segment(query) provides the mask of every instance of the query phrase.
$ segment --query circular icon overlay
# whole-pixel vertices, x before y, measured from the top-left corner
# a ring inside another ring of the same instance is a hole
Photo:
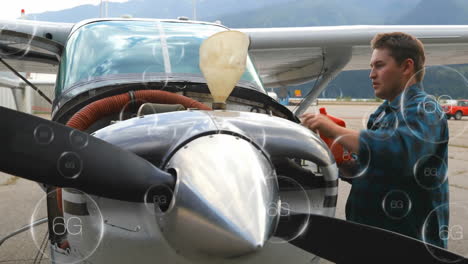
[[[429,131],[439,131],[439,127],[444,127],[446,123],[446,117],[442,108],[437,102],[435,97],[431,95],[424,96],[414,107],[407,99],[408,95],[403,95],[401,98],[402,112],[402,116],[408,128],[415,137],[428,143],[438,144],[447,142],[449,140],[438,136],[438,134],[426,133]],[[409,93],[406,89],[403,93]],[[420,125],[424,123],[424,126]]]
[[[370,118],[375,112],[375,111],[379,108],[375,106],[371,108],[367,110],[366,110],[361,119],[362,129],[368,129],[368,123]]]
[[[77,153],[73,152],[63,152],[58,161],[57,166],[59,173],[65,178],[70,179],[74,179],[78,178],[82,171],[83,167],[83,163],[80,157]]]
[[[157,114],[158,113],[158,109],[157,111],[155,104],[142,102],[142,103],[139,107],[137,112],[137,116],[141,117],[141,116]]]
[[[148,118],[146,129],[146,134],[155,142],[165,142],[163,143],[171,142],[177,137],[184,137],[181,135],[176,135],[182,131],[176,128],[172,125],[172,121],[168,121],[168,115],[153,115]],[[191,120],[178,120],[179,124],[183,122],[190,122],[194,125],[189,126],[192,131],[197,129],[195,121]],[[183,131],[189,135],[190,131]],[[160,125],[162,124],[171,124],[169,125]]]
[[[147,90],[148,89],[154,89],[156,88],[160,90],[165,90],[165,89],[168,84],[170,80],[169,74],[165,72],[165,66],[162,62],[161,58],[157,59],[155,59],[153,64],[147,67],[146,67],[141,76],[142,82],[141,82]],[[161,88],[161,84],[162,82],[162,86]]]
[[[382,133],[377,134],[369,133],[369,136],[374,139],[384,141],[394,135],[399,125],[399,121],[396,117],[396,111],[392,107],[388,107],[386,111],[385,110],[379,113],[375,113],[376,108],[372,114],[370,113],[363,116],[362,122],[364,129],[375,130],[382,131]],[[373,122],[368,124],[368,122],[371,117],[373,118]]]
[[[137,117],[140,107],[148,102],[144,100],[136,99],[130,99],[121,109],[119,113],[119,121],[122,121],[136,117]],[[148,109],[152,110],[153,108],[149,107],[151,108],[146,108],[148,111]]]
[[[406,192],[399,190],[393,190],[388,192],[383,199],[382,203],[382,207],[385,214],[391,219],[398,220],[402,219],[407,216],[410,211],[411,211],[412,205],[410,198]]]
[[[451,96],[447,95],[442,95],[437,98],[437,102],[442,106],[442,108],[446,114],[451,112],[450,111],[453,109],[453,103],[454,105],[455,101]],[[448,116],[445,117],[448,118]]]
[[[58,188],[43,196],[35,206],[31,219],[31,224],[47,216],[49,221],[44,224],[35,226],[30,229],[34,243],[43,256],[49,258],[53,256],[52,262],[57,263],[80,263],[86,260],[95,252],[102,240],[104,232],[104,223],[102,214],[96,202],[88,195],[76,189],[62,189]],[[48,254],[49,251],[47,245],[48,241],[52,244],[50,257]],[[57,201],[62,204],[58,206]]]
[[[163,185],[153,185],[145,192],[144,199],[144,203],[147,210],[151,215],[161,216],[168,210],[173,202],[173,190],[167,186]]]
[[[252,126],[249,126],[249,129],[245,131],[247,137],[253,140],[256,145],[263,149],[265,148],[267,141],[267,134],[264,126],[256,125]],[[243,119],[247,122],[252,122],[252,120],[249,120],[249,117],[245,118],[239,118],[239,120]],[[229,125],[232,126],[234,122],[228,122]],[[232,130],[232,128],[226,127],[230,130]],[[222,120],[221,118],[221,122],[223,122]]]
[[[352,179],[360,177],[364,175],[367,171],[369,167],[371,159],[370,154],[370,149],[368,145],[365,141],[360,141],[362,148],[366,150],[365,152],[358,154],[359,153],[352,152],[345,148],[339,142],[347,137],[351,137],[353,135],[344,135],[335,139],[331,144],[330,149],[336,160],[339,168],[340,173],[340,177],[347,179]]]
[[[77,130],[73,130],[70,134],[69,137],[70,143],[72,147],[77,149],[81,149],[85,148],[88,144],[88,136],[87,134]]]
[[[415,179],[419,186],[427,190],[433,190],[438,188],[446,181],[448,176],[447,171],[447,165],[445,161],[439,157],[435,155],[427,155],[422,157],[415,163],[414,167],[413,172]]]
[[[1,46],[3,46],[0,50],[0,56],[7,58],[8,56],[12,56],[20,58],[24,56],[30,52],[31,48],[31,43],[36,35],[37,29],[37,24],[32,29],[31,35],[27,36],[27,40],[22,40],[17,42],[13,36],[11,41],[7,41]],[[3,24],[0,29],[0,34],[4,30],[17,31],[19,26],[17,22],[13,23]]]
[[[437,207],[429,213],[423,225],[422,234],[423,241],[427,243],[426,247],[433,257],[444,263],[457,263],[468,257],[468,249],[466,246],[468,242],[468,202],[456,202],[454,203],[444,204]],[[448,250],[460,256],[461,257],[449,258],[443,256],[431,247],[428,244],[433,244],[440,247],[443,246],[448,246]],[[444,223],[440,224],[440,219],[443,218],[447,219],[450,211],[450,223]]]
[[[462,101],[454,100],[451,96],[447,95],[442,95],[437,98],[438,102],[445,114],[445,117],[447,120],[456,119],[452,121],[448,121],[450,132],[450,139],[452,144],[458,144],[458,140],[459,141],[467,140],[463,137],[459,137],[466,134],[465,131],[468,126],[468,122],[458,122],[457,117],[457,111],[460,116],[461,107],[468,107],[468,104]]]
[[[408,94],[409,89],[405,89],[401,98],[402,112],[402,116],[412,133],[420,139],[430,143],[445,143],[449,139],[440,138],[424,132],[418,124],[423,123],[430,127],[445,126],[446,122],[444,119],[456,117],[455,107],[459,104],[464,104],[456,100],[451,100],[461,96],[459,91],[468,90],[468,79],[454,67],[439,65],[435,66],[426,67],[426,72],[424,76],[424,81],[419,83],[419,87],[427,93],[425,98],[414,97]],[[456,124],[449,122],[450,132],[450,139],[453,144],[454,139],[463,134],[468,123]],[[408,102],[408,98],[418,98],[417,105]],[[446,93],[438,98],[429,94],[439,94],[442,89]],[[445,87],[444,82],[450,85],[450,87]],[[408,81],[413,81],[413,78]],[[418,120],[418,122],[413,121]]]
[[[279,215],[279,221],[273,237],[268,241],[271,243],[280,244],[289,242],[295,239],[305,232],[309,224],[309,222],[312,204],[306,191],[301,184],[300,184],[295,180],[291,178],[283,176],[278,176],[278,182],[281,187],[281,193],[280,202],[271,205],[267,212],[271,217]],[[292,203],[288,202],[294,200],[294,204],[301,204],[300,207],[305,207],[306,208],[305,212],[299,208],[293,208]],[[293,213],[296,211],[302,212],[299,214]]]
[[[54,133],[51,127],[48,126],[43,124],[39,124],[34,130],[34,138],[36,142],[37,143],[41,145],[47,145],[51,143],[53,141],[54,137]]]

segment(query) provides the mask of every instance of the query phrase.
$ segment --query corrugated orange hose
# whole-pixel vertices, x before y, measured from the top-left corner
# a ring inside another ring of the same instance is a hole
[[[130,102],[131,99],[129,93],[122,94],[109,97],[96,101],[88,105],[75,114],[67,123],[66,125],[79,130],[84,131],[96,121],[108,115],[117,113]],[[167,104],[180,104],[187,108],[197,108],[203,110],[211,110],[211,108],[195,100],[184,96],[165,91],[155,90],[142,90],[135,92],[135,102],[137,107],[144,102]]]

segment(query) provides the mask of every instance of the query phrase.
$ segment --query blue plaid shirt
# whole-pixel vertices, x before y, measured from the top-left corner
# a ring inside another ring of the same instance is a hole
[[[442,247],[447,248],[447,240],[446,236],[448,228],[449,212],[448,204],[449,200],[447,170],[448,140],[449,136],[447,122],[445,115],[440,106],[433,97],[421,90],[416,84],[407,89],[391,102],[385,101],[370,117],[367,125],[368,129],[360,132],[359,140],[358,167],[360,171],[351,181],[352,186],[346,207],[346,216],[348,220],[378,227],[403,234]]]

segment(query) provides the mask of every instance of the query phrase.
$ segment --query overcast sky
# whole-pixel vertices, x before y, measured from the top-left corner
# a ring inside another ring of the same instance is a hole
[[[8,3],[3,3],[0,9],[0,19],[14,19],[20,17],[21,9],[25,9],[26,14],[39,13],[47,11],[56,11],[70,8],[75,6],[87,4],[91,4],[96,5],[96,13],[99,14],[99,5],[102,0],[3,0]],[[108,0],[111,2],[126,2],[129,0]]]

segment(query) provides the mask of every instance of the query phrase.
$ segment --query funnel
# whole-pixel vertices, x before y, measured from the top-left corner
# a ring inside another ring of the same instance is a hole
[[[236,84],[240,79],[245,70],[249,40],[247,35],[238,31],[225,31],[214,34],[203,42],[200,48],[200,67],[204,76],[207,81],[208,87],[213,98],[213,109],[226,109],[226,101]]]

